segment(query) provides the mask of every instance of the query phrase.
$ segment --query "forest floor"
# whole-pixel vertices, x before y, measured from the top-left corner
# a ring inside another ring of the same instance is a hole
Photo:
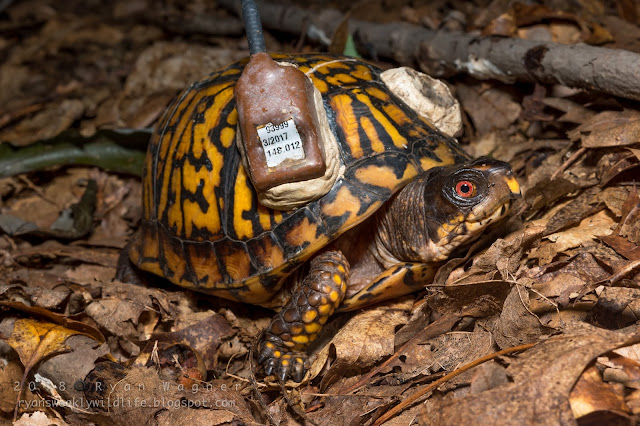
[[[268,325],[273,312],[188,291],[159,280],[148,287],[114,281],[118,256],[139,224],[142,211],[142,164],[150,132],[172,100],[193,82],[249,54],[242,24],[234,12],[207,0],[153,2],[149,0],[87,1],[24,0],[0,2],[0,420],[17,424],[376,424],[421,424],[638,423],[640,409],[640,203],[636,184],[640,179],[640,104],[637,96],[528,79],[478,80],[466,74],[447,75],[445,81],[461,105],[463,129],[457,140],[472,157],[488,155],[511,163],[524,194],[506,221],[463,258],[450,259],[424,291],[358,311],[332,317],[312,353],[309,373],[302,383],[287,382],[286,393],[274,377],[267,377],[249,356],[254,339]],[[450,1],[383,0],[358,2],[349,10],[335,2],[300,2],[300,6],[319,15],[332,7],[349,19],[382,24],[402,22],[432,30],[574,45],[584,44],[616,52],[640,52],[640,9],[633,0],[548,1],[530,7],[502,0]],[[353,40],[358,54],[386,69],[402,65],[426,70],[430,65],[423,55],[385,55],[340,25],[335,34],[316,37],[300,22],[300,34],[272,30],[265,21],[267,48],[279,52],[344,52],[346,40]],[[478,360],[478,367],[456,370]]]

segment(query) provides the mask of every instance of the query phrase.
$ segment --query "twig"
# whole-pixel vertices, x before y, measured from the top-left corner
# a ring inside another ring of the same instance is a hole
[[[597,91],[625,98],[640,100],[640,85],[637,78],[637,65],[640,61],[640,55],[629,51],[581,45],[570,45],[502,37],[480,36],[457,32],[434,31],[418,26],[400,22],[379,24],[356,20],[349,20],[349,27],[360,47],[361,53],[373,57],[391,58],[403,64],[413,66],[417,63],[422,70],[434,76],[442,76],[458,73],[466,73],[478,79],[494,79],[511,83],[517,81],[537,82],[547,84],[560,84],[571,87]],[[304,9],[294,6],[258,1],[262,22],[265,27],[297,35],[306,30],[306,36],[312,41],[325,42],[330,39],[344,18],[343,14],[334,9],[323,8],[319,10]],[[219,4],[239,14],[240,0],[220,0]]]
[[[401,411],[432,390],[436,388],[445,382],[483,363],[501,356],[512,353],[526,350],[534,346],[536,344],[530,343],[509,348],[493,353],[477,359],[450,373],[435,381],[424,388],[419,390],[377,419],[373,424],[373,426],[378,426],[390,419]]]

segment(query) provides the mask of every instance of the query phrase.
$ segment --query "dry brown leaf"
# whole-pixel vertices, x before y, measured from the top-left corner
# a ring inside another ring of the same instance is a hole
[[[440,371],[438,370],[452,371],[460,366],[486,355],[494,351],[494,341],[490,333],[478,327],[472,332],[450,332],[424,343],[430,343],[432,347],[433,359],[433,365],[425,365],[424,368],[433,371]],[[470,375],[466,377],[462,377],[462,382],[468,382]]]
[[[582,220],[579,225],[561,232],[556,233],[546,236],[545,239],[551,242],[544,245],[532,251],[528,257],[538,259],[541,264],[546,264],[551,262],[558,253],[562,253],[568,250],[576,247],[592,245],[595,239],[604,237],[610,235],[613,231],[612,229],[615,223],[605,210]]]
[[[315,377],[328,360],[331,352],[335,353],[335,360],[322,379],[320,388],[324,388],[349,374],[371,366],[386,357],[394,353],[394,336],[396,327],[408,322],[408,312],[411,307],[411,301],[405,298],[360,312],[349,320],[332,339],[330,344],[326,345],[319,353],[311,368],[311,378]]]
[[[599,196],[601,189],[597,187],[591,187],[582,192],[575,198],[553,214],[546,225],[545,234],[551,234],[567,227],[579,224],[583,219],[596,213],[604,208],[605,204]]]
[[[233,329],[229,325],[225,318],[220,315],[213,313],[206,313],[206,318],[173,332],[167,333],[158,333],[153,335],[148,342],[182,343],[188,345],[201,354],[208,370],[217,368],[218,349],[222,342],[230,338],[235,334]]]
[[[569,400],[574,417],[581,422],[588,422],[592,424],[609,424],[623,422],[625,423],[630,420],[624,413],[630,412],[625,402],[624,388],[603,381],[601,373],[596,366],[592,365],[585,370],[576,383],[570,395]]]
[[[586,108],[582,105],[569,99],[561,98],[547,97],[542,101],[548,106],[564,112],[565,114],[555,120],[559,121],[582,124],[583,123],[595,115],[596,113]]]
[[[597,148],[617,146],[625,146],[640,142],[640,113],[632,110],[620,111],[605,111],[598,114],[588,120],[569,133],[572,140],[582,139],[582,146],[586,148]]]
[[[470,394],[477,394],[482,392],[508,383],[509,379],[506,368],[495,361],[491,361],[480,365],[476,368],[471,379],[470,388]]]
[[[599,295],[597,303],[594,309],[594,313],[597,317],[600,324],[607,327],[623,327],[637,322],[640,318],[640,290],[635,288],[615,287],[605,287]]]
[[[23,120],[15,126],[0,131],[0,142],[9,142],[18,146],[23,146],[31,144],[35,142],[52,138],[68,128],[78,119],[83,115],[85,108],[82,101],[73,99],[68,99],[57,103],[51,104],[31,118]]]
[[[554,329],[543,325],[539,318],[531,312],[530,306],[529,293],[528,289],[519,285],[514,285],[505,301],[502,311],[493,325],[492,332],[492,336],[498,346],[502,349],[527,343],[534,343],[539,341],[545,336],[549,335],[555,331]]]
[[[17,401],[18,401],[18,392],[16,389],[16,383],[20,383],[23,376],[24,369],[16,357],[14,359],[3,354],[3,368],[0,368],[0,411],[7,413],[13,412]],[[24,398],[26,403],[31,403],[31,397]]]
[[[457,84],[457,92],[461,103],[466,112],[470,115],[478,134],[482,135],[496,129],[502,129],[506,128],[516,120],[520,115],[522,109],[520,105],[514,101],[507,92],[494,88],[482,91],[479,86],[469,86],[462,84]]]
[[[428,299],[429,305],[437,312],[441,314],[455,314],[461,316],[483,317],[495,314],[499,312],[506,297],[510,290],[512,284],[506,281],[498,280],[491,280],[456,284],[451,284],[444,287],[441,292],[436,293]]]
[[[0,306],[5,306],[29,314],[33,317],[36,317],[59,325],[65,328],[75,330],[80,334],[84,334],[101,343],[105,342],[105,339],[101,332],[96,328],[83,322],[70,319],[67,315],[56,313],[44,308],[37,306],[28,306],[20,302],[14,302],[0,301]]]
[[[575,423],[569,402],[569,394],[575,382],[588,363],[601,354],[631,342],[629,333],[613,332],[585,325],[566,330],[563,335],[551,337],[522,354],[508,369],[513,378],[513,382],[481,393],[460,398],[443,399],[428,405],[418,419],[424,424],[475,424],[481,418],[483,423],[499,425],[518,424],[571,424]]]
[[[634,153],[627,150],[622,151],[616,151],[603,155],[598,163],[598,174],[600,178],[599,186],[604,186],[609,184],[613,181],[622,181],[637,180],[637,167],[639,162]]]
[[[6,341],[18,354],[27,372],[46,357],[58,353],[69,351],[71,348],[63,343],[71,336],[77,334],[81,334],[81,332],[74,330],[55,324],[38,321],[31,319],[17,319],[14,324],[14,329],[11,335]]]
[[[19,399],[26,385],[27,376],[32,369],[39,363],[50,356],[72,350],[73,349],[64,343],[69,337],[82,333],[56,324],[29,319],[16,319],[11,335],[5,341],[17,352],[24,367],[24,373],[20,385]],[[17,404],[14,412],[14,418],[17,414],[20,406]]]
[[[49,418],[43,411],[38,411],[33,413],[26,413],[22,415],[19,419],[12,423],[13,426],[69,426],[63,419],[53,417]]]
[[[635,260],[640,259],[640,246],[637,244],[640,243],[640,226],[638,218],[640,217],[640,199],[635,187],[629,193],[621,209],[621,215],[622,217],[615,230],[612,234],[603,238],[603,241],[615,250],[616,252],[630,260]]]
[[[625,202],[629,196],[629,190],[624,187],[607,187],[602,190],[598,195],[599,200],[605,203],[608,209],[617,217],[621,217],[623,214],[623,206]]]

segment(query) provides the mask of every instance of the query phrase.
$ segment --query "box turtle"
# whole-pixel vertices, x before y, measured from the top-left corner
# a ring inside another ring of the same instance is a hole
[[[331,131],[338,142],[340,172],[328,193],[286,212],[261,205],[236,145],[237,113],[233,88],[247,61],[234,64],[189,87],[170,107],[153,135],[146,159],[143,186],[143,219],[120,261],[118,278],[133,282],[136,269],[151,272],[181,286],[227,299],[270,307],[278,311],[261,340],[257,353],[266,373],[301,381],[305,373],[306,351],[333,312],[350,310],[419,290],[431,281],[438,266],[457,248],[479,236],[487,225],[503,217],[520,191],[509,164],[489,158],[469,159],[453,138],[446,136],[394,94],[380,78],[381,70],[363,61],[326,55],[311,54],[295,56],[273,55],[279,61],[293,64],[308,75],[320,93]]]

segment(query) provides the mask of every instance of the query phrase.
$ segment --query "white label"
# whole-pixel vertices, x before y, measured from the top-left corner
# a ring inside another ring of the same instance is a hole
[[[264,150],[268,167],[274,167],[287,159],[304,159],[305,155],[301,139],[294,122],[293,118],[276,125],[269,123],[256,129]]]

